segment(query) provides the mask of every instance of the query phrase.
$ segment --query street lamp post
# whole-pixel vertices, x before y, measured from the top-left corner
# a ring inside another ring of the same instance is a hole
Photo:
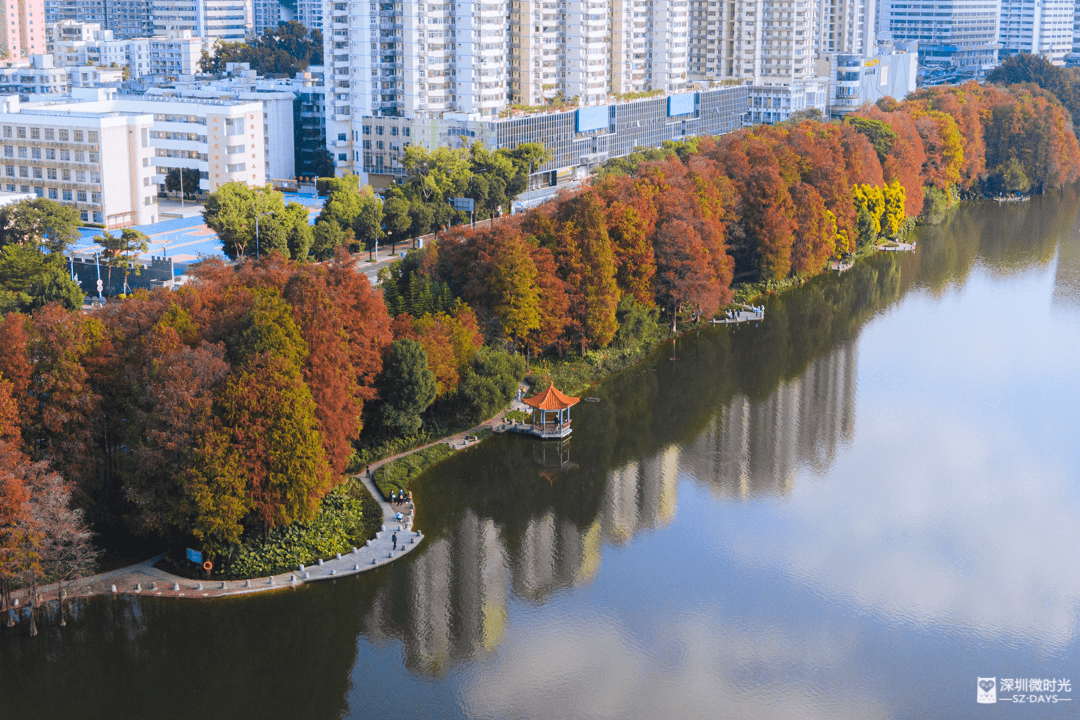
[[[267,211],[257,215],[255,223],[256,225],[256,239],[257,261],[260,257],[260,252],[259,229],[259,218],[264,215],[274,215],[275,211]]]

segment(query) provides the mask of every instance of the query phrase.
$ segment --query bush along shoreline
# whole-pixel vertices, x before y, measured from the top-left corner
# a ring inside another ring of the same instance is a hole
[[[301,565],[315,564],[319,559],[332,557],[337,553],[346,553],[374,538],[381,528],[383,517],[382,507],[358,479],[351,477],[326,495],[316,516],[310,522],[296,522],[273,530],[266,536],[257,535],[222,552],[223,567],[214,571],[213,576],[219,579],[250,579],[266,577],[294,570]],[[186,560],[181,552],[171,554],[157,564],[159,568],[180,576],[192,579],[206,579],[206,574],[193,563]]]

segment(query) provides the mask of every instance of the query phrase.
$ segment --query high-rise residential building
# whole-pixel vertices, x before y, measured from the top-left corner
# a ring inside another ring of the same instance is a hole
[[[3,16],[0,20],[0,50],[8,60],[23,60],[32,55],[45,53],[46,43],[46,22],[45,9],[43,0],[2,0]]]
[[[44,0],[46,23],[50,25],[65,20],[69,20],[87,23],[97,23],[103,28],[108,29],[106,0]]]
[[[691,49],[690,77],[695,80],[739,79],[754,85],[787,85],[811,80],[816,76],[814,35],[817,3],[810,0],[736,0],[732,2],[693,2],[691,9],[690,45]]]
[[[190,31],[193,36],[225,41],[243,41],[251,31],[250,5],[247,0],[155,0],[151,11],[155,35],[166,35],[171,31]]]
[[[1002,54],[1028,53],[1042,56],[1055,63],[1061,63],[1066,55],[1072,51],[1073,41],[1073,27],[1077,17],[1074,0],[1041,0],[1037,2],[1018,0],[1001,0],[1001,7],[999,37]]]
[[[298,0],[297,4],[296,19],[307,28],[323,30],[324,0]]]
[[[884,17],[882,25],[895,40],[914,40],[919,42],[919,62],[926,64],[941,64],[976,69],[996,65],[999,50],[998,33],[1001,0],[892,0],[888,7],[887,26]]]
[[[151,9],[153,3],[149,0],[106,0],[107,29],[112,31],[115,39],[124,39],[148,37],[154,34],[153,17]]]
[[[296,14],[297,7],[295,1],[291,5],[279,0],[251,0],[252,31],[255,36],[260,36],[268,29],[273,29],[282,23],[297,19]]]
[[[875,37],[877,30],[876,16],[877,0],[818,0],[813,37],[816,54],[821,59],[835,53],[858,54],[872,54],[875,44]]]

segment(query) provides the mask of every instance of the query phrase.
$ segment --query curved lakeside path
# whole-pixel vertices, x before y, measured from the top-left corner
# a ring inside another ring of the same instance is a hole
[[[79,598],[97,595],[123,594],[178,598],[209,598],[248,594],[301,586],[307,583],[344,577],[380,567],[401,557],[418,547],[424,536],[413,528],[415,509],[412,504],[395,506],[386,501],[366,473],[356,475],[383,509],[383,529],[363,546],[330,558],[321,559],[315,564],[281,574],[246,580],[194,580],[178,576],[154,567],[163,555],[116,570],[80,579],[66,586],[67,598]],[[501,423],[505,410],[494,417],[470,429],[373,463],[368,467],[372,474],[378,467],[432,446],[445,443],[456,451],[477,444],[479,440],[466,438],[484,429],[490,430]],[[57,600],[57,584],[39,586],[38,599],[41,606]],[[25,588],[12,592],[12,599],[18,603],[16,610],[21,612],[27,602]],[[395,532],[397,536],[396,550],[393,541]],[[398,512],[404,517],[400,520],[396,519]]]

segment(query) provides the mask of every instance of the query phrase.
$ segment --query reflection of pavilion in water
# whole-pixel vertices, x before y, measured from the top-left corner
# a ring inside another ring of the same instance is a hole
[[[723,494],[740,497],[789,491],[799,462],[822,468],[831,463],[840,444],[851,435],[854,423],[856,351],[853,343],[843,344],[812,364],[800,378],[783,383],[763,402],[739,396],[722,408],[704,432],[682,452],[673,445],[645,459],[630,462],[608,473],[598,516],[585,528],[553,511],[529,519],[520,534],[511,539],[494,521],[466,510],[457,526],[440,538],[428,540],[428,546],[403,565],[405,577],[382,587],[365,622],[365,634],[376,643],[390,632],[404,643],[407,666],[417,672],[439,674],[455,663],[471,661],[497,647],[506,629],[510,593],[525,601],[541,601],[562,589],[591,581],[600,567],[603,543],[624,543],[643,530],[668,523],[676,511],[678,470],[692,468],[697,478],[714,483]],[[569,443],[539,443],[531,451],[542,472],[558,473],[571,466]]]
[[[684,449],[680,460],[700,481],[711,483],[719,494],[729,497],[751,497],[759,495],[783,495],[791,491],[796,471],[800,464],[807,464],[816,470],[823,470],[831,464],[841,443],[851,438],[854,426],[857,350],[853,341],[841,345],[812,363],[800,377],[782,383],[766,400],[756,401],[740,395],[724,406],[693,443]]]

